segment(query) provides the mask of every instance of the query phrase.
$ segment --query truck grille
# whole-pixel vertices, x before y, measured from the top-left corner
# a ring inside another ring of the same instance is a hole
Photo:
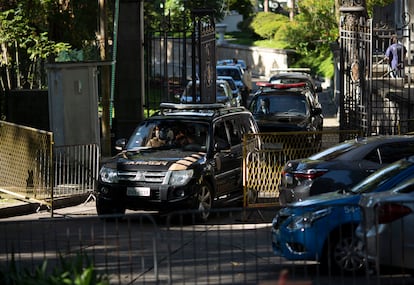
[[[118,176],[119,180],[127,181],[140,182],[151,183],[162,184],[164,180],[167,173],[166,171],[159,172],[159,171],[155,172],[149,171],[136,171],[126,172],[120,171],[119,173],[118,171]]]

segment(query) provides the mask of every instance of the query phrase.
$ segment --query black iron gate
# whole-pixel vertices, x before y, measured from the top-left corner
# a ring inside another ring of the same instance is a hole
[[[188,45],[191,44],[191,28],[187,25],[184,16],[182,24],[178,26],[172,24],[168,15],[165,15],[165,11],[161,9],[158,13],[165,16],[158,18],[152,17],[146,19],[145,28],[146,26],[144,47],[145,53],[145,108],[149,110],[158,108],[160,102],[176,102],[178,95],[182,93],[183,87],[187,80],[187,76],[191,76],[191,60],[189,60],[191,53],[191,47]],[[151,22],[160,20],[161,18],[160,22]],[[150,28],[155,26],[157,28]]]
[[[410,65],[411,61],[406,58],[402,74],[397,77],[392,76],[389,64],[385,56],[386,49],[390,44],[391,35],[395,34],[401,43],[405,43],[407,50],[407,55],[410,56],[410,32],[407,21],[403,21],[403,26],[390,28],[385,25],[373,27],[373,20],[367,18],[364,7],[349,6],[341,8],[343,13],[340,22],[340,68],[341,72],[340,87],[340,125],[342,129],[347,130],[354,129],[359,130],[366,135],[393,134],[406,133],[414,130],[412,122],[412,116],[414,100],[410,97],[412,90],[411,85],[412,77]]]
[[[189,81],[201,79],[201,101],[205,103],[210,103],[215,101],[215,82],[215,58],[215,28],[213,16],[213,11],[208,9],[193,10],[190,17],[184,11],[181,18],[181,23],[171,21],[171,16],[163,10],[158,12],[163,15],[159,23],[149,23],[156,18],[148,18],[145,27],[158,27],[155,29],[148,28],[145,32],[145,72],[146,88],[145,108],[148,110],[157,110],[160,102],[180,102],[180,97],[185,87]]]

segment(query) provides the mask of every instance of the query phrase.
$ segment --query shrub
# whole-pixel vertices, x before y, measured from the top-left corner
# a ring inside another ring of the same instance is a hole
[[[289,18],[283,15],[279,14],[264,12],[259,12],[252,21],[250,25],[254,32],[264,39],[273,39],[278,30],[289,22]]]
[[[36,285],[40,284],[45,285],[109,285],[108,277],[98,274],[89,258],[85,255],[78,254],[77,256],[71,259],[65,258],[61,256],[57,265],[50,269],[46,260],[32,271],[19,267],[13,257],[12,261],[8,264],[0,268],[0,284],[5,285]]]

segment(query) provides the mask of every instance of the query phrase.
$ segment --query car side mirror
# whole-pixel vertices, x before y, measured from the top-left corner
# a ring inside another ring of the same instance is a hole
[[[121,151],[125,149],[127,142],[128,141],[124,138],[116,140],[115,145],[115,149],[119,151]]]
[[[215,151],[219,152],[226,151],[230,149],[230,145],[228,143],[224,142],[216,142],[214,146]]]

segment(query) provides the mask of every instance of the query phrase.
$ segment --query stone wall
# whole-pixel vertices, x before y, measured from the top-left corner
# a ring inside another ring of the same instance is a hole
[[[268,77],[272,73],[272,69],[285,69],[289,67],[289,58],[295,53],[291,50],[275,49],[268,48],[254,47],[233,44],[225,42],[216,45],[216,59],[238,58],[244,60],[250,67],[254,76],[263,76]],[[159,76],[164,76],[164,70],[168,66],[168,77],[179,77],[182,73],[182,65],[184,61],[184,50],[186,51],[186,65],[187,75],[191,76],[192,65],[191,67],[192,50],[191,43],[187,43],[187,48],[183,49],[183,43],[181,39],[168,39],[166,43],[163,39],[153,40],[153,56],[151,63],[152,74]],[[167,51],[166,57],[168,61],[166,65],[164,58],[160,56],[165,54],[164,49]]]
[[[235,58],[242,59],[246,62],[247,65],[251,67],[252,73],[257,76],[263,76],[268,77],[272,73],[272,69],[285,69],[289,67],[289,55],[293,55],[293,51],[289,50],[276,49],[245,46],[226,43],[217,45],[217,49],[216,53],[217,59]]]

